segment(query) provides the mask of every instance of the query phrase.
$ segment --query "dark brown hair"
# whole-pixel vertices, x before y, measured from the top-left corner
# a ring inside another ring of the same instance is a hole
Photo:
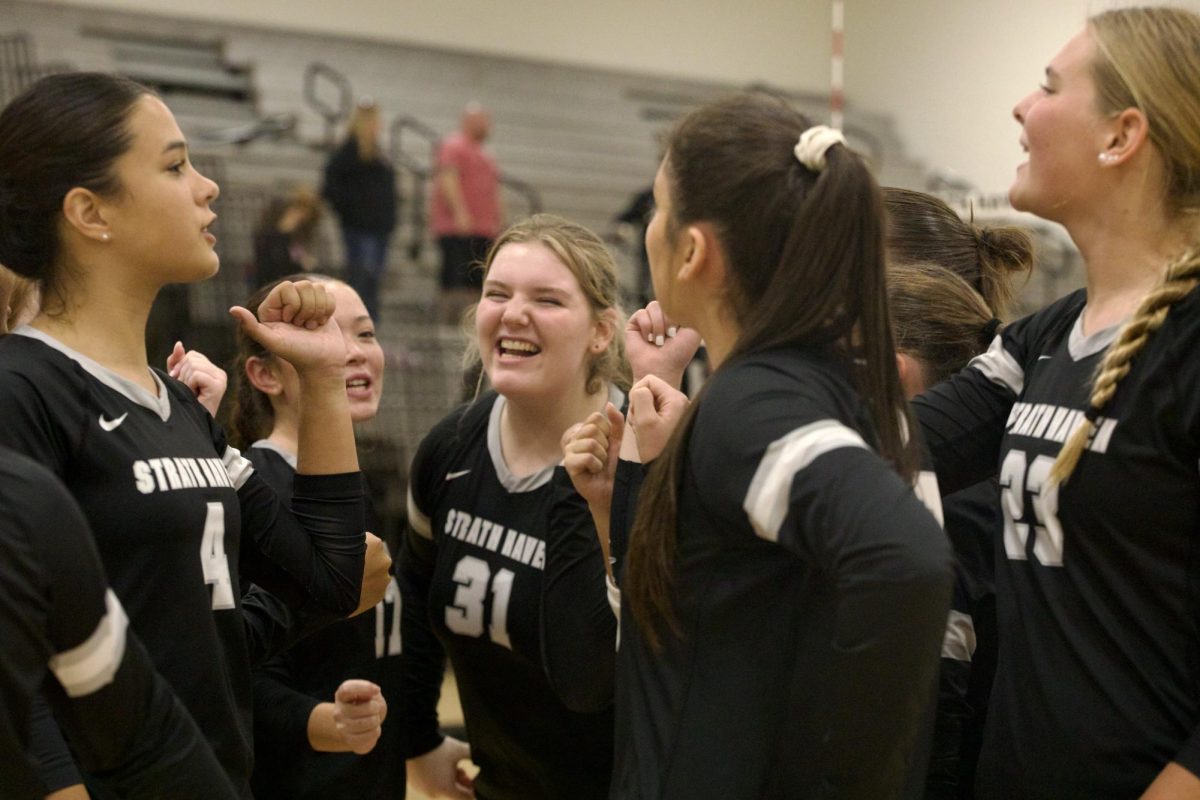
[[[712,225],[729,267],[728,304],[742,331],[726,363],[773,347],[788,346],[832,349],[846,357],[873,425],[878,451],[908,480],[916,464],[912,447],[904,442],[903,425],[913,425],[898,379],[886,293],[883,248],[883,210],[880,190],[861,159],[844,146],[834,145],[825,153],[826,166],[818,172],[801,165],[794,154],[795,143],[811,123],[783,102],[762,96],[741,95],[702,108],[683,118],[669,139],[664,169],[670,185],[672,216],[667,225],[668,236],[693,222]],[[704,393],[695,400],[646,478],[631,538],[624,597],[649,644],[658,647],[663,624],[679,634],[672,598],[679,509],[678,493],[691,432]]]
[[[138,98],[154,93],[148,88],[127,78],[99,73],[65,73],[43,77],[0,110],[0,263],[19,275],[39,284],[44,301],[58,295],[60,244],[58,230],[64,198],[72,188],[83,187],[103,196],[112,196],[121,189],[113,163],[128,150],[134,138],[127,121]]]
[[[236,355],[230,370],[232,377],[232,399],[229,423],[226,427],[229,433],[230,444],[240,450],[246,449],[256,441],[269,436],[274,425],[274,411],[269,397],[255,387],[250,381],[246,373],[246,362],[253,357],[265,359],[274,357],[269,351],[250,337],[238,326],[235,331]],[[338,282],[335,278],[317,273],[296,273],[268,283],[255,290],[245,301],[244,306],[257,316],[258,308],[276,286],[285,281]]]
[[[995,317],[1006,318],[1016,289],[1014,279],[1017,275],[1030,273],[1033,265],[1033,241],[1028,231],[1015,226],[981,227],[965,221],[943,201],[929,194],[887,186],[884,191],[887,214],[886,244],[889,262],[893,264],[930,263],[945,267],[967,282],[984,300]]]

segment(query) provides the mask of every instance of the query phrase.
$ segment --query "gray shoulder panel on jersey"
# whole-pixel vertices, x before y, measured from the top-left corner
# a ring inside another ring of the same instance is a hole
[[[991,381],[1007,388],[1016,395],[1020,395],[1023,388],[1024,375],[1023,368],[1003,346],[1002,335],[997,335],[993,340],[987,351],[973,358],[967,365],[980,371]]]
[[[296,454],[288,451],[267,439],[260,439],[251,444],[251,448],[258,448],[272,451],[276,453],[294,470],[297,468],[298,459]]]
[[[849,447],[870,449],[858,432],[833,419],[823,419],[798,428],[771,443],[767,448],[750,483],[743,506],[757,535],[769,541],[776,542],[790,503],[790,492],[794,477],[819,457],[834,450]]]
[[[124,657],[128,624],[127,616],[113,591],[108,588],[105,595],[106,611],[93,632],[85,641],[75,647],[52,656],[49,661],[49,666],[68,696],[73,698],[89,695],[109,684],[113,679]]]
[[[222,457],[225,469],[235,490],[240,490],[254,472],[253,464],[243,456],[240,451],[228,445]]]
[[[171,408],[169,395],[163,382],[154,371],[150,369],[150,375],[156,386],[157,396],[153,395],[143,387],[64,344],[55,338],[27,324],[14,329],[12,333],[35,339],[59,351],[79,364],[82,369],[102,384],[119,393],[135,404],[142,406],[155,413],[165,422],[169,420]]]

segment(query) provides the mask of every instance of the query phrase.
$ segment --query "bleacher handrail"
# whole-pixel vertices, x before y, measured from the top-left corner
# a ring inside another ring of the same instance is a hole
[[[324,142],[326,147],[331,148],[335,145],[337,126],[349,117],[353,104],[353,89],[347,77],[342,73],[324,62],[312,61],[306,68],[304,78],[304,94],[306,102],[324,119],[326,128]],[[316,90],[321,79],[329,81],[338,91],[338,103],[337,108],[332,107],[321,98]]]

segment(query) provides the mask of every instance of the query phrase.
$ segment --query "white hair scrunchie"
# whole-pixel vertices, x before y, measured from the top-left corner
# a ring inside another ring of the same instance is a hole
[[[828,148],[836,144],[845,145],[845,138],[841,131],[824,125],[816,125],[804,131],[794,149],[795,157],[806,167],[815,172],[819,172],[823,170],[826,164],[825,154]]]

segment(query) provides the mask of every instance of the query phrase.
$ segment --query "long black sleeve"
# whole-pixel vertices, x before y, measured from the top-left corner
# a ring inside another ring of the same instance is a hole
[[[399,582],[402,595],[401,639],[404,643],[403,676],[406,736],[406,758],[422,755],[438,746],[444,740],[438,726],[437,705],[444,673],[445,652],[432,630],[428,616],[428,599],[436,552],[436,548],[431,538],[409,527],[400,557]]]
[[[574,489],[564,468],[555,469],[552,487],[553,496],[546,542],[546,562],[542,592],[541,633],[544,668],[553,690],[570,710],[582,712],[600,711],[612,706],[617,628],[617,620],[606,598],[606,570],[592,517],[586,502]]]

